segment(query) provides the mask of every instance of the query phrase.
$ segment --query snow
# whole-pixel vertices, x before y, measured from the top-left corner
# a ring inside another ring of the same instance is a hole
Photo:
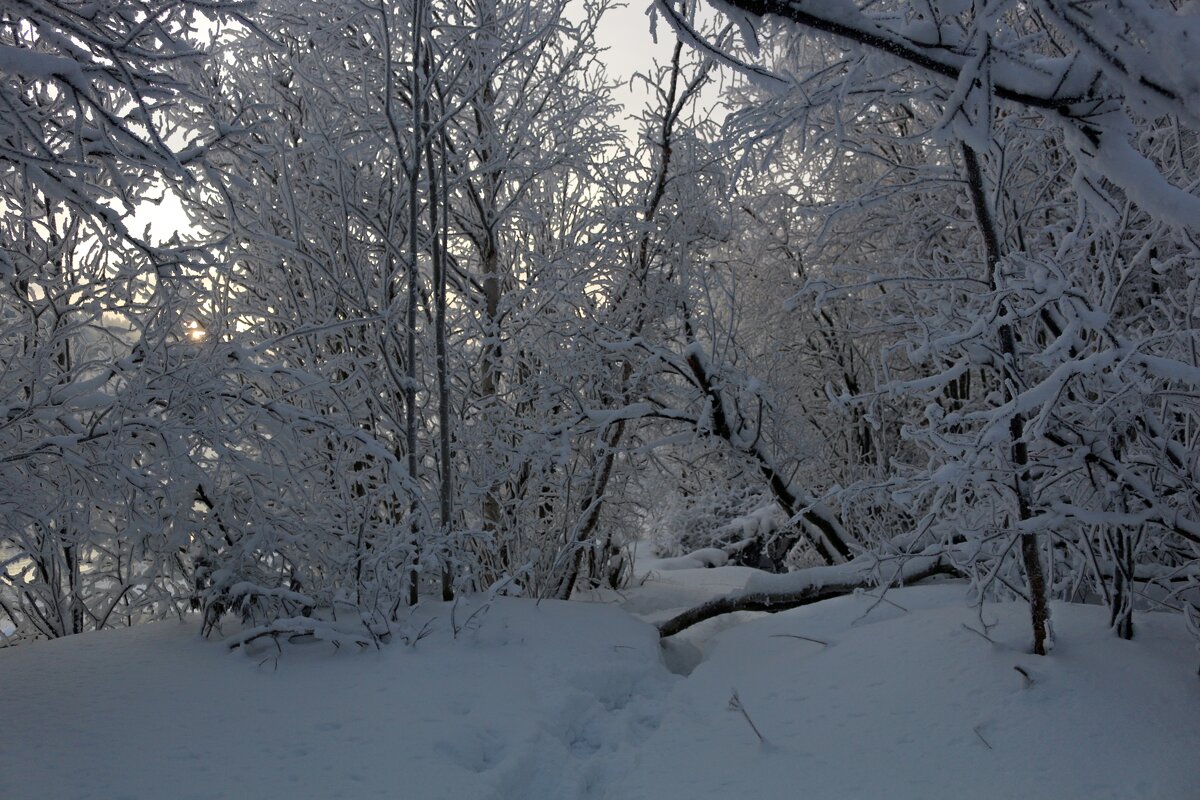
[[[986,606],[981,617],[965,603],[965,585],[952,583],[850,596],[773,615],[731,615],[688,629],[661,651],[654,628],[636,615],[657,619],[676,608],[745,586],[755,570],[733,567],[662,570],[663,563],[646,562],[635,586],[603,603],[499,599],[485,610],[432,604],[410,619],[407,637],[378,649],[334,648],[327,642],[259,647],[237,653],[197,637],[195,623],[159,624],[0,649],[7,721],[0,729],[0,797],[97,798],[648,798],[819,797],[957,798],[1191,798],[1200,779],[1197,655],[1177,615],[1139,614],[1133,643],[1111,636],[1102,607],[1055,606],[1057,647],[1044,659],[1027,654],[1026,610],[1018,605]]]
[[[716,636],[703,663],[674,686],[658,728],[639,748],[639,760],[612,789],[611,797],[783,797],[801,793],[824,797],[955,798],[1194,798],[1200,767],[1194,757],[1200,736],[1195,658],[1178,617],[1142,614],[1136,642],[1111,637],[1101,608],[1055,606],[1057,645],[1051,657],[1028,655],[1027,611],[1019,606],[988,607],[984,613],[994,644],[963,626],[981,627],[975,613],[964,607],[962,586],[944,585],[890,591],[883,603],[869,596],[850,596],[729,627]],[[767,742],[763,744],[729,702],[734,692]],[[1014,667],[1020,666],[1034,678],[1031,687]]]
[[[1106,177],[1123,189],[1127,197],[1156,218],[1187,230],[1200,216],[1200,199],[1186,189],[1173,185],[1160,173],[1151,160],[1137,151],[1120,131],[1108,131],[1100,138],[1098,146],[1086,140],[1079,132],[1067,129],[1081,166],[1086,170]]]
[[[15,47],[8,45],[0,45],[0,71],[39,78],[61,77],[80,81],[84,80],[84,71],[80,63],[70,58],[38,52],[22,47]]]
[[[713,568],[724,566],[728,560],[728,555],[725,551],[718,548],[703,548],[682,556],[658,559],[653,564],[653,568],[660,571],[672,571],[676,570]]]
[[[660,665],[655,629],[610,605],[502,600],[467,623],[473,609],[459,607],[454,620],[463,629],[455,640],[447,606],[438,607],[424,637],[411,646],[396,641],[379,649],[335,651],[328,643],[286,646],[280,658],[272,645],[246,655],[198,638],[196,625],[163,623],[0,650],[8,722],[0,728],[0,798],[169,798],[399,798],[574,797],[592,778],[587,766],[603,767],[602,750],[632,746],[640,730],[640,694],[661,694],[669,675]],[[412,621],[412,640],[424,624],[419,616]]]

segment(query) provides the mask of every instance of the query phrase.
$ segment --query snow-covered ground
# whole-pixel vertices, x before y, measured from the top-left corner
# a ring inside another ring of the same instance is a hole
[[[447,606],[431,606],[411,621],[410,641],[429,619],[421,640],[362,651],[317,643],[230,653],[186,624],[161,624],[0,650],[5,717],[0,726],[0,798],[98,798],[429,798],[480,799],[655,798],[1010,798],[1191,800],[1200,794],[1200,681],[1196,677],[1197,654],[1176,616],[1140,614],[1136,642],[1111,637],[1101,608],[1056,606],[1057,648],[1046,659],[1027,655],[1024,608],[989,605],[981,618],[963,602],[963,587],[953,583],[891,591],[883,601],[862,594],[774,615],[736,615],[687,630],[664,657],[649,619],[743,584],[753,571],[730,567],[657,569],[613,602],[565,603],[501,599],[466,622],[471,608],[457,609],[455,636]]]

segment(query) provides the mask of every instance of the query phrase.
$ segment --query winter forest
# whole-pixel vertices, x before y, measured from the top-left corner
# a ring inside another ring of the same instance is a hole
[[[849,677],[903,635],[956,638],[924,661],[953,664],[958,647],[1000,660],[1005,691],[1051,691],[1063,659],[1135,664],[1095,691],[1103,704],[1133,684],[1169,686],[1151,730],[1195,756],[1200,600],[1200,9],[1177,0],[642,0],[326,0],[0,0],[0,683],[39,717],[59,687],[30,688],[39,652],[89,674],[87,647],[107,658],[164,645],[140,630],[188,630],[171,650],[179,682],[201,661],[257,681],[319,666],[322,682],[347,682],[357,659],[437,650],[431,695],[449,691],[462,664],[514,646],[497,629],[559,636],[545,648],[600,673],[624,644],[584,652],[588,630],[626,630],[666,677],[611,667],[605,687],[628,673],[627,705],[597,702],[587,767],[563,777],[578,748],[517,763],[509,735],[493,731],[465,776],[513,766],[499,784],[409,785],[410,797],[699,797],[666,773],[636,789],[597,757],[655,737],[611,722],[656,681],[718,674],[716,638],[763,630],[755,669],[791,684],[792,659],[833,657],[833,641],[784,632],[787,619],[864,639]],[[787,708],[752,707],[754,685],[742,661],[714,681],[724,724],[753,758],[779,761]],[[1146,768],[1168,782],[1107,789],[1113,797],[1182,797],[1200,778],[1194,762]],[[599,31],[617,13],[628,37],[659,55],[622,74]],[[962,722],[972,758],[1001,758],[1003,730]],[[0,797],[125,797],[115,789],[37,791],[0,777]],[[336,785],[199,796],[378,796]],[[4,750],[38,739],[28,722],[2,722]],[[1073,783],[1021,797],[1109,797]],[[876,609],[899,616],[875,637],[856,620]],[[818,796],[869,796],[832,782]]]

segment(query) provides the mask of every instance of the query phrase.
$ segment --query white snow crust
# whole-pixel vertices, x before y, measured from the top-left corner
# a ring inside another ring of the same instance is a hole
[[[379,650],[319,642],[234,651],[199,638],[194,624],[160,624],[0,649],[6,720],[0,727],[0,798],[85,799],[341,798],[654,799],[795,798],[1153,798],[1189,800],[1200,783],[1200,689],[1193,646],[1176,615],[1140,614],[1135,642],[1112,637],[1102,607],[1055,606],[1057,645],[1049,657],[1029,656],[1026,610],[1018,605],[986,606],[981,616],[965,604],[965,586],[953,583],[851,596],[773,615],[733,614],[689,629],[661,649],[650,619],[746,584],[755,570],[733,567],[656,570],[649,561],[630,591],[600,597],[608,602],[559,602],[501,599],[465,622],[475,609],[460,604],[452,628],[449,605],[429,606],[412,617],[407,645],[397,640]]]

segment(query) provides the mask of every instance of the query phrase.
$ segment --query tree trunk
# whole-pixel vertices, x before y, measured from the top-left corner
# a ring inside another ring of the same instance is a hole
[[[416,338],[419,268],[419,183],[421,168],[422,127],[413,123],[411,144],[412,152],[409,194],[409,257],[407,289],[405,356],[405,436],[409,483],[414,493],[418,469],[416,397],[417,393]],[[418,0],[413,5],[412,31],[411,98],[415,119],[425,101],[424,90],[420,80],[421,58],[425,4]],[[409,574],[408,605],[416,605],[419,596],[420,530],[417,518],[419,506],[415,493],[409,508],[410,530],[413,549]]]
[[[1049,635],[1049,612],[1046,583],[1040,558],[1037,535],[1032,532],[1023,532],[1019,534],[1021,557],[1028,588],[1033,632],[1033,652],[1044,656]],[[982,172],[975,151],[965,143],[961,143],[969,190],[975,214],[984,241],[988,284],[999,290],[1000,241],[987,199]],[[1032,509],[1028,490],[1029,474],[1028,446],[1024,438],[1025,416],[1016,411],[1010,420],[1009,435],[1011,457],[1015,470],[1013,490],[1017,498],[1018,518],[1022,523],[1032,518]],[[1000,326],[998,333],[1002,362],[1000,367],[1008,401],[1013,401],[1019,393],[1019,367],[1015,336],[1011,325],[1005,323]]]
[[[426,141],[426,161],[430,190],[429,210],[431,234],[431,258],[433,275],[435,306],[434,334],[435,340],[435,364],[438,399],[439,491],[439,521],[443,540],[448,539],[453,521],[453,466],[451,458],[451,428],[450,395],[446,337],[446,267],[445,262],[448,232],[448,213],[439,217],[439,196],[444,201],[448,198],[445,159],[445,145],[444,130],[441,135],[441,171],[436,172],[433,148],[433,138],[429,129],[429,110],[427,102],[422,109]],[[449,565],[443,561],[441,579],[441,592],[443,601],[453,600],[452,574]]]

